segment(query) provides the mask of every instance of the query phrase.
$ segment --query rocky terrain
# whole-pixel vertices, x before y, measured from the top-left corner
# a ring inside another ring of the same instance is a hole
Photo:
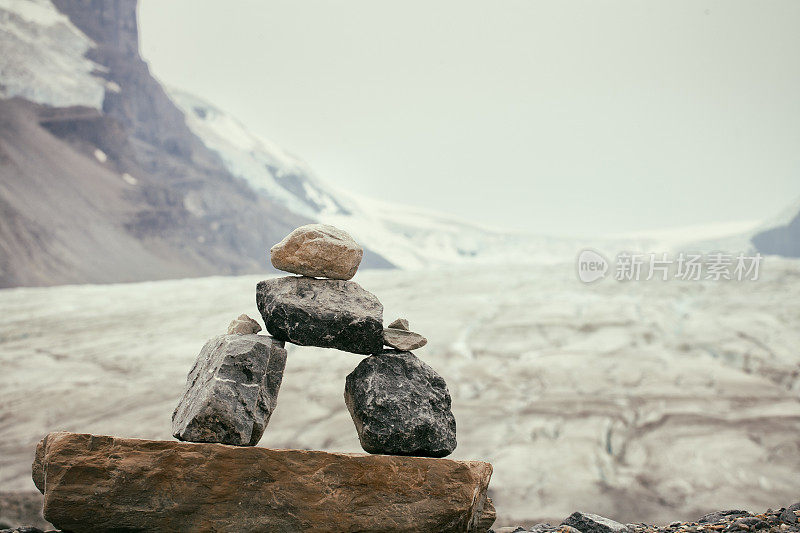
[[[5,52],[0,60],[0,214],[0,287],[68,283],[127,281],[260,271],[264,263],[263,242],[273,242],[308,218],[283,203],[255,191],[246,181],[231,173],[218,154],[206,146],[187,126],[183,111],[172,102],[139,55],[136,0],[89,1],[73,0],[34,0],[0,5],[0,42]],[[364,266],[387,267],[392,264],[367,249]]]
[[[619,283],[609,279],[587,287],[576,280],[572,264],[414,272],[359,271],[354,280],[381,298],[386,316],[404,316],[429,339],[423,356],[449,384],[453,414],[461,424],[454,459],[482,458],[495,466],[489,493],[498,511],[497,526],[558,523],[575,510],[597,513],[625,523],[666,524],[725,508],[766,509],[796,502],[800,469],[800,369],[798,319],[800,267],[795,261],[767,258],[759,282],[659,282]],[[261,275],[109,285],[0,290],[0,361],[5,375],[0,397],[0,485],[6,491],[33,491],[29,469],[35,444],[49,431],[66,430],[156,439],[171,439],[170,415],[184,389],[186,373],[203,344],[242,312],[258,317],[252,290]],[[343,397],[345,379],[359,357],[321,348],[289,346],[279,403],[259,446],[356,452],[361,448]]]

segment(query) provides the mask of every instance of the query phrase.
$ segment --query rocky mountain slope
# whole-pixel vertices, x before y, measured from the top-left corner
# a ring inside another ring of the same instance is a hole
[[[8,52],[0,57],[1,84],[0,183],[0,286],[121,281],[264,271],[266,248],[288,229],[310,220],[334,224],[351,232],[365,247],[364,267],[414,268],[470,262],[532,262],[573,255],[580,246],[594,243],[493,231],[434,212],[370,200],[338,189],[315,177],[306,163],[248,131],[242,124],[208,102],[180,91],[165,92],[139,55],[135,0],[92,1],[88,0],[8,0],[0,4],[0,43]]]
[[[170,90],[169,94],[185,114],[188,126],[208,148],[219,154],[226,168],[234,175],[246,181],[261,194],[301,215],[345,229],[360,242],[397,266],[407,268],[474,262],[497,262],[501,255],[504,262],[527,262],[540,260],[547,254],[574,253],[577,243],[564,239],[549,239],[532,235],[513,235],[506,232],[492,231],[455,218],[426,210],[369,199],[337,188],[316,178],[308,165],[280,148],[274,143],[255,135],[236,119],[200,97],[178,90]]]
[[[53,4],[47,0],[0,2],[0,39],[4,52],[0,58],[0,250],[0,286],[122,281],[266,271],[265,247],[309,218],[264,195],[257,194],[247,182],[231,174],[219,156],[199,140],[187,126],[182,110],[175,106],[139,56],[135,0],[59,0]],[[391,266],[387,261],[368,252],[364,266]]]

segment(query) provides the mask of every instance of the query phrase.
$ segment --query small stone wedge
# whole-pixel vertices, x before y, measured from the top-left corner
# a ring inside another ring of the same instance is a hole
[[[241,314],[229,324],[227,331],[228,334],[238,334],[242,335],[247,334],[253,334],[258,333],[262,329],[259,323],[245,314]]]
[[[383,330],[384,340],[384,344],[393,348],[403,351],[411,351],[422,347],[427,344],[427,339],[421,335],[414,332],[392,328],[386,328]]]
[[[353,281],[334,280],[289,276],[258,282],[256,292],[256,302],[268,332],[277,339],[296,344],[332,348],[354,353],[370,355],[381,352],[383,345],[383,329],[382,324],[383,306],[375,296]]]
[[[172,434],[180,440],[195,442],[211,442],[242,446],[254,446],[260,440],[276,405],[286,360],[286,352],[281,342],[264,335],[248,335],[230,334],[216,337],[208,341],[199,354],[187,378],[187,387],[172,416]]]
[[[409,330],[409,323],[407,319],[402,318],[398,318],[389,324],[387,327],[392,329]]]

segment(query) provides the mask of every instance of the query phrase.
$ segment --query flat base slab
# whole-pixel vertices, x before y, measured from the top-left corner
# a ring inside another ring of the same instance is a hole
[[[493,467],[487,462],[443,459],[288,450],[170,441],[155,441],[61,432],[49,434],[38,444],[32,479],[44,496],[44,517],[60,529],[87,532],[118,530],[194,532],[211,531],[239,531],[302,532],[320,531],[441,532],[486,531],[493,510],[485,497]]]

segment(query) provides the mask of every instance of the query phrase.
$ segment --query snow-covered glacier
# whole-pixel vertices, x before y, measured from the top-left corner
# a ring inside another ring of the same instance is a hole
[[[797,500],[800,458],[800,261],[766,258],[758,282],[616,282],[610,278],[588,286],[576,280],[573,263],[358,272],[356,280],[383,300],[387,322],[402,315],[430,342],[416,353],[444,377],[451,391],[459,444],[453,457],[490,460],[495,468],[490,488],[502,524],[562,519],[577,508],[626,521],[660,522],[696,518],[705,512],[724,508],[773,509]],[[30,464],[35,443],[48,431],[65,430],[170,440],[170,418],[196,355],[207,339],[224,331],[230,320],[244,312],[257,317],[254,294],[258,275],[122,284],[0,290],[0,368],[4,369],[0,401],[0,485],[7,489],[31,489]],[[291,346],[276,410],[260,446],[360,452],[356,432],[343,400],[344,378],[360,361],[360,356],[326,349]]]

